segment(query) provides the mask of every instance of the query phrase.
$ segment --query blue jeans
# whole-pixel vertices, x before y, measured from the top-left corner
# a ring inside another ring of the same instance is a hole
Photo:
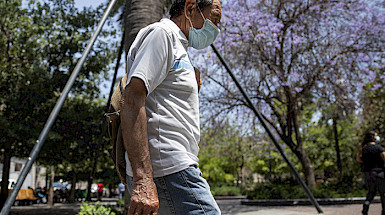
[[[158,215],[199,215],[197,214],[216,215],[221,214],[220,210],[210,191],[210,188],[207,182],[202,176],[202,174],[198,167],[194,166],[190,166],[189,168],[167,176],[154,178],[157,189],[159,201],[159,208]],[[132,188],[133,178],[127,175],[127,184],[130,194],[132,194]]]
[[[376,195],[378,191],[379,192],[382,205],[382,215],[385,215],[385,181],[384,174],[383,172],[381,177],[377,174],[380,172],[371,171],[373,172],[363,172],[364,176],[365,183],[368,189],[368,193],[367,193],[365,202],[364,203],[364,210],[368,210],[369,206]]]

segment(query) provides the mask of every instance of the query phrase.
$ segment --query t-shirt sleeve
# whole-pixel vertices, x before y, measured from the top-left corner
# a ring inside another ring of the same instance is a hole
[[[149,29],[140,36],[144,37],[139,47],[134,48],[131,52],[132,57],[134,57],[132,65],[130,70],[128,74],[128,78],[127,85],[133,76],[140,79],[144,82],[147,90],[147,95],[151,93],[166,77],[173,61],[172,42],[170,37],[166,31],[160,27],[155,27],[150,29]]]
[[[385,152],[385,149],[380,145],[376,145],[377,147],[377,151],[380,153]]]

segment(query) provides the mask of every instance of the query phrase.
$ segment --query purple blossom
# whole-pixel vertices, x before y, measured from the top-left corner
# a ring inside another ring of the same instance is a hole
[[[278,46],[279,48],[281,44],[277,41],[274,41],[274,47],[278,48]]]
[[[358,82],[356,85],[357,88],[362,89],[362,87],[365,85],[361,82]]]
[[[303,41],[303,38],[301,37],[295,37],[295,39],[293,41],[293,45],[295,45],[295,46],[299,44]]]
[[[374,84],[372,88],[370,89],[373,91],[377,90],[382,87],[382,84]]]
[[[294,72],[290,74],[289,73],[288,79],[289,77],[289,80],[293,82],[297,82],[299,80],[300,76],[301,75],[295,72]]]
[[[320,12],[321,8],[320,9],[320,5],[317,4],[315,5],[311,7],[310,6],[310,11],[315,12],[315,13]]]
[[[365,55],[366,56],[363,56],[361,60],[366,63],[370,61],[370,60],[369,56]]]
[[[268,92],[266,85],[273,91],[282,86],[292,86],[292,93],[299,93],[304,91],[298,83],[305,84],[318,72],[315,86],[322,86],[315,90],[325,91],[336,89],[325,87],[324,80],[328,80],[333,84],[338,85],[337,79],[344,88],[343,94],[354,93],[365,85],[375,80],[379,70],[385,66],[384,62],[385,56],[382,51],[385,38],[385,9],[377,4],[370,4],[370,0],[336,1],[310,1],[310,8],[302,1],[282,1],[283,6],[280,12],[276,1],[264,1],[263,4],[256,0],[225,0],[223,4],[223,18],[221,24],[222,31],[215,44],[239,77],[245,77],[252,71],[259,71],[263,74],[267,84],[253,87],[250,93],[262,93],[274,95],[274,92]],[[207,59],[200,61],[207,69],[208,75],[215,76],[216,80],[227,83],[230,79],[222,74],[220,70],[221,66],[211,52],[210,56],[204,55]],[[298,11],[306,9],[304,13],[296,17],[290,17],[293,6]],[[260,83],[260,76],[256,75],[248,78],[249,83]],[[206,99],[211,101],[217,99],[218,93],[215,97]],[[381,79],[385,81],[385,75],[379,73]],[[284,35],[282,31],[284,27],[283,22],[287,28]],[[372,89],[380,87],[379,85],[374,85]],[[277,12],[281,13],[278,17]],[[214,86],[211,90],[215,91]],[[335,93],[343,93],[339,91]]]
[[[372,71],[369,71],[367,77],[368,81],[373,82],[374,82],[374,81],[376,78],[376,73]]]
[[[299,87],[296,87],[294,88],[297,93],[299,93],[303,91],[303,88]]]

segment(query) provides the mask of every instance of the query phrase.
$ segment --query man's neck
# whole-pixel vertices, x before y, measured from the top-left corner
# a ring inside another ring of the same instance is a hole
[[[187,22],[185,18],[181,15],[179,16],[171,19],[171,21],[172,21],[179,27],[184,34],[187,39],[188,39],[188,32],[189,32],[186,23],[187,25]]]

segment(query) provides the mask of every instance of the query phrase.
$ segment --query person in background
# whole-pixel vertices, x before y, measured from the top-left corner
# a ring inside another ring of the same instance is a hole
[[[28,186],[28,189],[32,190],[34,196],[37,196],[36,189],[35,191],[32,187]]]
[[[103,183],[100,182],[96,185],[98,186],[97,195],[97,200],[100,201],[102,200],[103,193],[103,189],[104,187]]]
[[[119,199],[123,199],[124,198],[125,186],[123,183],[119,183],[118,187],[119,193]]]
[[[382,206],[382,210],[381,214],[385,215],[385,177],[384,173],[385,153],[385,149],[379,145],[380,138],[376,132],[370,130],[365,136],[360,148],[356,154],[356,158],[358,162],[362,163],[362,169],[364,177],[365,183],[368,189],[365,202],[364,201],[362,213],[364,215],[368,215],[369,206],[378,191],[380,195]]]

